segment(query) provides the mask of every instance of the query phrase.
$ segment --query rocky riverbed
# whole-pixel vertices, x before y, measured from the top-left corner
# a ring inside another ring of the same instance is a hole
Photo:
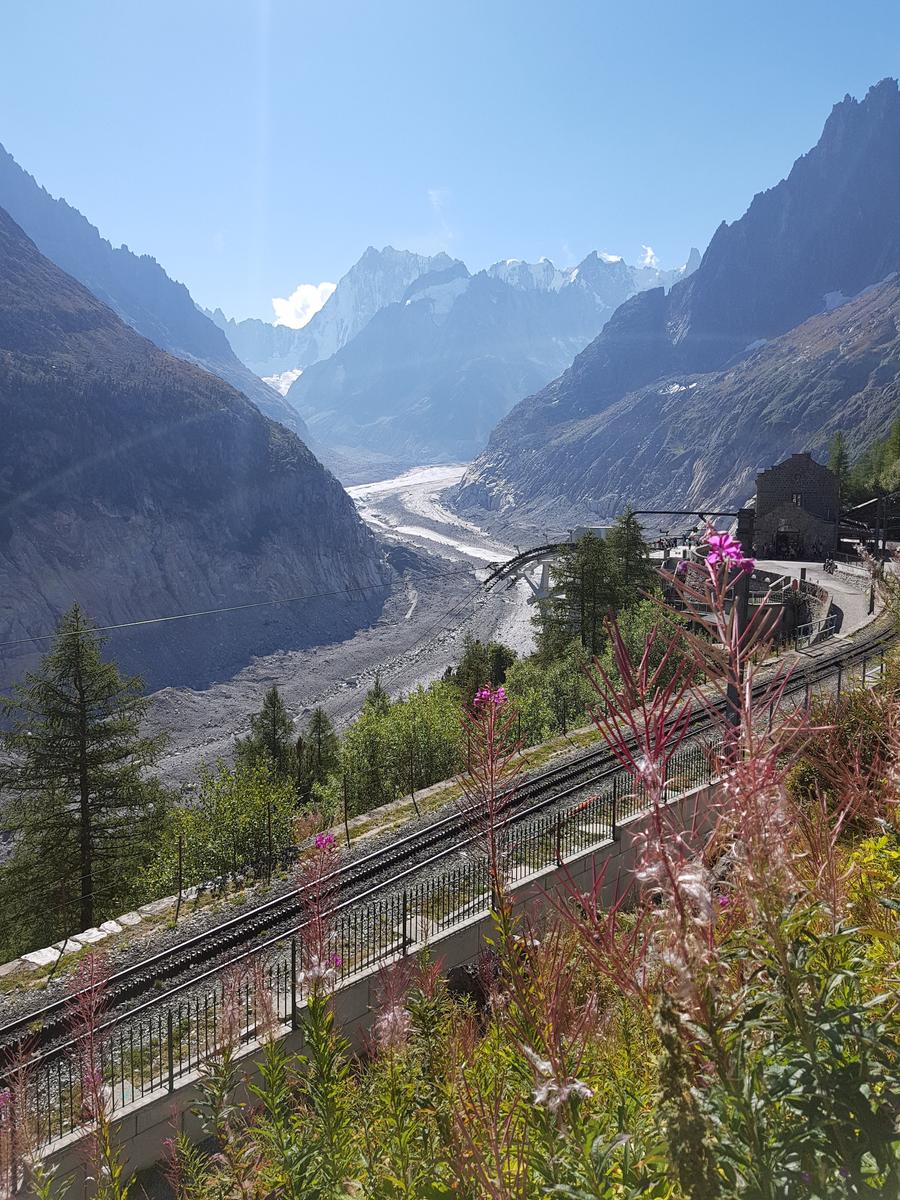
[[[516,551],[450,511],[442,502],[442,495],[462,477],[464,466],[425,466],[392,478],[347,489],[365,520],[381,539],[396,571],[396,584],[377,622],[352,637],[310,649],[273,653],[255,659],[234,677],[203,690],[168,688],[155,693],[150,725],[167,732],[172,740],[160,766],[165,779],[174,784],[190,784],[202,764],[230,758],[235,736],[245,731],[249,715],[260,707],[265,690],[276,684],[300,725],[314,706],[322,705],[339,725],[354,718],[377,671],[390,694],[396,695],[437,678],[458,657],[466,634],[501,639],[523,653],[532,646],[530,591],[524,582],[488,593],[481,586],[488,564],[510,558]]]

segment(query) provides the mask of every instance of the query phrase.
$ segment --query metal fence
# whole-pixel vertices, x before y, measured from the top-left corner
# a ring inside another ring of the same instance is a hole
[[[239,1009],[240,1041],[250,1043],[273,1021],[285,1031],[298,1027],[303,1000],[303,926],[245,954],[235,968],[217,968],[120,1018],[104,1031],[99,1052],[109,1105],[113,1112],[151,1095],[170,1092],[218,1048],[224,1011]],[[484,839],[477,832],[456,852],[453,864],[423,875],[422,864],[409,868],[386,894],[357,897],[339,904],[331,913],[328,952],[334,962],[335,986],[425,944],[464,921],[489,912],[491,902]],[[618,823],[646,809],[644,792],[623,769],[608,771],[596,794],[562,809],[544,811],[524,821],[508,820],[501,830],[500,851],[511,884],[614,840]],[[42,1146],[75,1131],[83,1119],[77,1046],[44,1052],[31,1065],[26,1103],[32,1138]],[[667,792],[672,797],[712,781],[710,746],[698,740],[682,746],[669,761]],[[3,1123],[0,1115],[0,1179],[4,1150]],[[13,1153],[6,1137],[7,1158]]]
[[[223,1012],[239,1009],[239,1040],[248,1044],[274,1022],[283,1031],[298,1028],[303,999],[304,926],[247,951],[228,967],[217,967],[107,1023],[100,1042],[100,1060],[110,1108],[114,1112],[134,1102],[173,1090],[219,1047]],[[330,915],[329,954],[333,954],[335,986],[441,936],[446,930],[490,910],[490,893],[484,841],[477,832],[455,850],[451,866],[444,852],[431,865],[418,863],[390,882],[336,906]],[[584,788],[597,787],[596,794],[567,805],[507,819],[502,829],[502,857],[511,883],[581,855],[615,839],[619,823],[647,810],[647,792],[623,769],[608,769]],[[26,1118],[34,1145],[45,1146],[75,1131],[84,1122],[77,1047],[72,1044],[45,1051],[31,1061],[26,1098],[19,1096],[18,1126]],[[714,781],[714,745],[699,736],[681,746],[667,763],[666,795],[671,799]],[[17,1154],[13,1103],[0,1104],[0,1196],[4,1180],[15,1188]],[[837,665],[837,688],[868,683],[883,666],[883,653],[871,653],[854,664]],[[802,693],[801,703],[810,703],[809,681],[797,683],[790,694]],[[819,683],[834,693],[833,677]]]
[[[795,630],[792,639],[796,649],[803,649],[834,635],[836,630],[837,614],[830,613],[824,617],[798,626]]]

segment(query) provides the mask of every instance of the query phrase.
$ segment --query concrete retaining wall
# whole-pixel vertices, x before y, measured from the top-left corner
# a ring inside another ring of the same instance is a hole
[[[646,813],[620,823],[615,841],[607,841],[568,861],[517,881],[512,888],[516,909],[538,912],[547,905],[546,895],[564,883],[586,891],[592,888],[602,872],[602,902],[610,906],[630,888],[641,836],[648,820]],[[192,1109],[200,1099],[196,1084],[199,1073],[192,1074],[171,1092],[163,1090],[117,1112],[113,1128],[130,1173],[151,1167],[165,1156],[165,1140],[182,1131],[192,1140],[198,1140],[202,1132]],[[378,1009],[378,971],[373,970],[346,981],[334,995],[335,1022],[357,1051],[362,1048]],[[446,970],[476,962],[485,944],[491,921],[487,913],[479,913],[451,928],[427,945]],[[713,800],[718,790],[715,784],[693,790],[669,802],[667,809],[670,821],[685,830],[707,831],[713,819]],[[66,1137],[48,1148],[45,1159],[58,1168],[58,1178],[72,1180],[75,1196],[83,1194],[83,1131]],[[241,1065],[245,1078],[243,1092],[256,1075],[260,1043],[253,1041],[242,1050]],[[286,1046],[291,1051],[303,1050],[303,1031],[284,1028],[280,1032]],[[421,947],[412,945],[411,953]]]

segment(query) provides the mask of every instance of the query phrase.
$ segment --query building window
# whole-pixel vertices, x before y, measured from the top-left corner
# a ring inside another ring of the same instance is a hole
[[[802,507],[802,493],[793,493],[791,501],[794,505],[798,507]]]

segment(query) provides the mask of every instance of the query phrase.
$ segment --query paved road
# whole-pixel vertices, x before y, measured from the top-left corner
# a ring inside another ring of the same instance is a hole
[[[807,579],[827,589],[832,595],[833,608],[840,612],[837,633],[845,635],[859,628],[868,621],[869,584],[868,579],[862,576],[857,577],[846,574],[828,574],[823,570],[821,561],[811,562],[767,560],[758,560],[757,565],[762,569],[799,578],[801,568],[805,567]]]

